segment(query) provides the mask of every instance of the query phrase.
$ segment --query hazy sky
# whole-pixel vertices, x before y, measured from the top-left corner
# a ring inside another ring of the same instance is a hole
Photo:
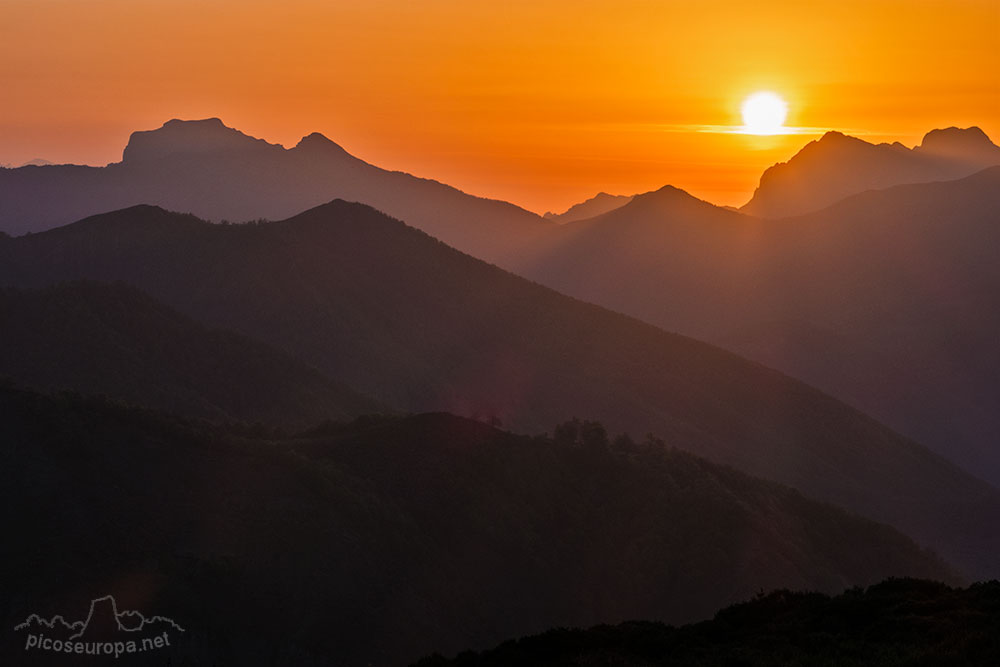
[[[0,163],[19,164],[34,158],[95,164],[118,161],[130,130],[155,128],[170,118],[218,117],[246,133],[288,146],[318,130],[368,162],[442,180],[475,194],[507,199],[537,211],[562,209],[601,190],[619,194],[646,191],[670,183],[720,204],[742,204],[750,195],[764,166],[789,157],[817,132],[765,138],[704,131],[702,126],[738,125],[741,99],[759,89],[774,90],[789,102],[789,126],[843,130],[873,141],[900,140],[911,146],[931,127],[977,125],[1000,142],[1000,1],[846,0],[808,2],[515,0],[501,3],[441,0],[284,0],[0,0]]]

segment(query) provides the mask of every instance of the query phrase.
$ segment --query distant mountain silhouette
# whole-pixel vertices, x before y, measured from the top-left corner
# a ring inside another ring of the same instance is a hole
[[[0,375],[24,385],[49,390],[70,390],[98,394],[195,417],[302,429],[328,419],[342,419],[385,410],[377,403],[340,386],[280,351],[230,332],[210,330],[145,295],[123,284],[75,283],[38,290],[0,289]]]
[[[432,652],[488,647],[508,636],[536,632],[558,625],[589,625],[644,616],[676,623],[707,617],[719,606],[747,598],[761,588],[790,587],[833,592],[895,574],[954,580],[948,567],[895,530],[813,501],[788,489],[668,448],[656,440],[610,442],[598,424],[563,424],[551,438],[527,438],[443,413],[342,424],[290,439],[261,439],[92,399],[49,397],[0,386],[0,442],[2,446],[0,531],[19,548],[3,550],[0,560],[0,616],[25,618],[24,600],[40,600],[65,615],[79,607],[58,599],[57,581],[142,597],[144,613],[169,613],[194,648],[183,665],[397,665]],[[128,621],[108,598],[94,602],[84,635],[105,639]],[[23,639],[0,662],[18,664],[24,656]]]
[[[915,148],[914,152],[927,156],[933,156],[951,159],[972,165],[979,163],[985,166],[996,165],[1000,151],[1000,147],[994,145],[987,135],[979,128],[975,126],[963,129],[952,127],[945,129],[935,129],[926,134],[920,146]]]
[[[190,316],[270,343],[355,389],[401,410],[441,410],[498,419],[518,431],[536,432],[577,414],[603,421],[611,430],[660,433],[668,443],[794,487],[902,529],[977,577],[998,570],[1000,492],[845,405],[798,382],[713,347],[559,295],[465,255],[366,206],[335,201],[282,222],[239,226],[214,225],[152,207],[138,207],[87,219],[66,227],[0,242],[0,284],[38,285],[78,278],[127,281]],[[651,198],[639,198],[621,209],[654,207],[660,197],[692,210],[714,210],[680,191],[665,190]],[[727,219],[742,216],[721,210]]]
[[[632,196],[620,195],[612,195],[602,192],[590,199],[572,206],[566,211],[560,214],[549,212],[542,217],[561,224],[590,218],[620,207],[632,200]]]
[[[123,152],[122,165],[148,163],[180,157],[196,157],[227,153],[243,153],[248,160],[269,155],[282,155],[285,151],[283,147],[250,137],[235,129],[226,127],[218,117],[197,121],[184,121],[176,119],[167,122],[158,130],[133,132]]]
[[[134,132],[123,152],[123,161],[99,168],[69,165],[0,170],[0,230],[16,235],[52,228],[95,214],[139,204],[152,204],[214,220],[243,221],[261,219],[281,219],[335,198],[367,203],[465,251],[489,258],[500,256],[552,225],[534,214],[506,202],[478,198],[441,183],[375,167],[351,155],[321,134],[309,134],[290,150],[246,135],[214,118],[195,121],[170,120],[157,130]]]
[[[899,184],[951,180],[966,176],[990,166],[1000,165],[1000,146],[995,146],[979,127],[953,128],[929,131],[919,146],[909,149],[899,143],[875,145],[838,132],[829,132],[820,139],[809,143],[786,163],[774,165],[765,171],[752,198],[740,211],[762,217],[782,217],[816,211],[848,196],[869,190],[884,188]]]
[[[565,293],[722,346],[804,380],[859,407],[996,484],[1000,482],[1000,412],[1000,353],[995,343],[1000,335],[1000,272],[992,249],[1000,246],[996,213],[1000,208],[1000,168],[992,168],[958,181],[904,186],[857,195],[823,211],[784,221],[763,221],[718,208],[670,187],[644,195],[616,211],[562,228],[562,236],[536,255],[523,255],[518,272]]]

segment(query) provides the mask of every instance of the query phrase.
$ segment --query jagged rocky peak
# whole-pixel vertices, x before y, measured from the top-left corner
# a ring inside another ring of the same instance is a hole
[[[282,147],[247,135],[233,128],[227,127],[218,117],[199,120],[186,120],[174,119],[167,122],[159,129],[133,132],[123,153],[123,163],[133,163],[154,160],[178,154],[199,154],[254,150],[283,150]]]
[[[974,160],[989,159],[995,159],[1000,160],[1000,147],[994,144],[981,128],[974,126],[967,128],[952,127],[932,130],[925,135],[919,148],[919,152],[954,158]]]

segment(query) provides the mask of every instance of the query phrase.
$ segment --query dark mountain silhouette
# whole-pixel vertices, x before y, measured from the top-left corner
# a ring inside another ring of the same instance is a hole
[[[218,118],[196,121],[171,120],[157,130],[132,133],[121,162],[98,168],[71,165],[0,170],[0,230],[16,235],[66,224],[86,216],[139,204],[152,204],[214,220],[240,221],[284,218],[335,198],[367,203],[466,251],[489,258],[505,255],[515,246],[552,225],[536,215],[508,203],[475,197],[438,182],[381,169],[354,157],[319,133],[310,134],[289,150],[225,127]]]
[[[899,143],[875,145],[838,132],[829,132],[820,139],[809,143],[786,163],[776,164],[765,171],[752,198],[740,211],[762,217],[782,217],[816,211],[848,196],[869,190],[886,188],[898,184],[951,180],[966,176],[990,166],[1000,165],[1000,146],[994,145],[978,126],[962,129],[952,127],[930,131],[919,146],[909,149]]]
[[[38,290],[0,289],[0,378],[5,376],[21,384],[47,390],[70,390],[98,394],[195,417],[263,424],[288,428],[306,428],[326,419],[342,419],[385,410],[377,403],[340,386],[282,352],[227,331],[210,330],[128,286],[93,283],[75,283]]]
[[[167,122],[158,130],[133,132],[123,152],[122,165],[132,165],[150,163],[177,157],[188,157],[195,158],[228,153],[241,153],[248,159],[270,155],[280,155],[286,152],[282,146],[269,143],[263,140],[250,137],[235,129],[227,127],[217,118],[198,121],[183,121],[175,119]]]
[[[926,134],[920,146],[916,147],[914,151],[921,155],[948,158],[971,164],[980,163],[985,166],[997,165],[998,154],[1000,147],[996,146],[980,128],[974,126],[962,129],[954,127],[933,130]]]
[[[562,296],[465,255],[366,206],[336,201],[282,222],[240,226],[213,225],[148,206],[93,217],[65,227],[0,243],[0,284],[37,285],[78,278],[127,281],[191,317],[268,342],[367,395],[406,411],[446,410],[466,415],[495,416],[516,430],[536,432],[575,414],[599,420],[615,431],[656,432],[673,445],[798,488],[814,496],[898,527],[977,577],[996,571],[1000,538],[993,529],[1000,517],[1000,492],[845,405],[787,377],[710,346]],[[664,192],[687,206],[706,206],[680,193]],[[625,208],[650,204],[641,197]]]
[[[592,198],[572,206],[566,211],[560,214],[548,212],[542,217],[561,224],[590,218],[620,207],[632,200],[633,196],[621,195],[612,195],[601,192]]]
[[[418,661],[414,667],[479,667],[563,665],[614,665],[622,667],[717,667],[744,665],[783,667],[787,665],[837,665],[863,667],[878,665],[989,665],[1000,662],[1000,583],[994,581],[957,590],[934,582],[893,579],[865,589],[852,589],[832,598],[822,594],[779,591],[721,610],[713,620],[679,628],[639,621],[584,630],[558,629],[536,636],[512,640],[484,653],[463,652],[451,661],[437,656]]]
[[[859,194],[823,211],[792,219],[768,222],[723,210],[670,187],[638,197],[626,206],[599,217],[561,228],[562,237],[534,256],[525,255],[517,271],[565,293],[722,346],[804,380],[852,404],[992,481],[1000,484],[1000,413],[994,407],[1000,403],[1000,273],[993,248],[1000,247],[1000,168],[992,168],[957,181],[903,186]]]
[[[280,219],[335,198],[365,203],[400,219],[465,252],[512,270],[521,256],[557,232],[557,223],[579,220],[622,206],[629,198],[602,193],[548,220],[508,203],[471,196],[442,183],[376,167],[353,156],[319,133],[310,134],[290,149],[245,135],[214,118],[194,121],[170,120],[157,130],[133,132],[120,162],[97,168],[65,164],[0,170],[0,230],[15,235],[57,227],[89,215],[140,204],[157,205],[217,221]],[[852,194],[902,183],[957,179],[1000,162],[1000,151],[979,128],[934,130],[912,151],[898,143],[874,145],[834,131],[811,143],[788,162],[767,169],[753,198],[742,211],[771,218],[818,209]]]
[[[609,441],[599,424],[571,422],[556,429],[553,438],[517,436],[443,413],[330,425],[302,437],[280,440],[247,438],[226,429],[92,399],[50,397],[0,386],[0,531],[19,548],[1,552],[0,617],[24,620],[26,600],[34,611],[67,613],[74,589],[113,591],[123,609],[141,597],[140,609],[169,617],[182,626],[189,655],[165,652],[174,664],[314,664],[369,665],[400,664],[431,652],[488,647],[504,638],[560,625],[589,625],[643,616],[677,623],[705,617],[720,605],[747,598],[760,588],[793,587],[833,592],[895,574],[954,580],[938,559],[892,529],[805,498],[789,488],[762,481],[667,447],[654,439]],[[114,620],[112,607],[100,602],[93,612],[107,630]],[[24,654],[23,639],[10,649],[16,657]]]

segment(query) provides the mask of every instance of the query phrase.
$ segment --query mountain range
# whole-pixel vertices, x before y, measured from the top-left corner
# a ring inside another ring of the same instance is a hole
[[[599,215],[629,203],[631,196],[600,194],[559,214],[547,213],[543,218],[506,202],[474,197],[442,183],[376,167],[352,155],[318,132],[307,135],[290,149],[249,136],[212,118],[192,121],[172,119],[156,130],[132,132],[121,161],[102,167],[52,164],[41,160],[16,168],[0,168],[0,231],[12,234],[41,231],[99,213],[139,204],[155,205],[212,220],[240,221],[283,218],[335,198],[366,203],[423,230],[458,249],[499,264],[541,235],[553,232],[551,223],[567,223]],[[818,210],[852,194],[907,183],[953,180],[1000,163],[1000,149],[977,127],[931,130],[912,150],[900,144],[874,144],[833,131],[808,144],[787,162],[767,168],[752,198],[741,211],[759,217],[782,217]]]
[[[140,204],[150,204],[212,220],[238,222],[262,219],[282,219],[335,198],[363,202],[405,221],[456,247],[488,259],[508,254],[515,247],[552,223],[512,204],[475,197],[435,181],[379,168],[354,157],[320,133],[311,133],[290,149],[245,135],[215,118],[195,121],[170,120],[157,130],[133,132],[123,152],[123,160],[103,167],[60,165],[0,169],[0,230],[13,234],[42,231],[91,215]]]
[[[514,271],[562,292],[723,347],[804,380],[852,404],[995,483],[1000,482],[1000,452],[996,447],[1000,426],[1000,359],[995,341],[1000,330],[1000,273],[993,248],[1000,247],[1000,166],[954,181],[900,186],[858,194],[815,213],[779,220],[762,220],[717,207],[670,187],[638,196],[627,205],[595,218],[559,227],[560,234],[519,257]]]
[[[1000,150],[979,127],[951,128],[930,131],[919,145],[911,149],[899,143],[877,145],[837,132],[828,132],[821,139],[809,143],[787,162],[774,165],[765,171],[751,200],[740,209],[744,213],[760,217],[785,217],[816,211],[851,195],[901,184],[952,180],[970,175],[987,167],[1000,165]]]
[[[764,174],[753,199],[741,210],[714,206],[671,186],[632,197],[601,194],[560,214],[535,215],[511,204],[474,197],[446,185],[369,165],[317,133],[286,149],[209,120],[178,121],[131,136],[121,162],[102,167],[36,165],[0,170],[0,526],[16,547],[0,555],[0,615],[12,626],[31,608],[41,619],[110,591],[131,608],[155,609],[185,626],[183,642],[164,659],[174,664],[389,665],[437,652],[485,649],[510,636],[638,618],[685,624],[760,592],[751,604],[722,611],[711,623],[678,630],[652,624],[623,626],[573,635],[594,649],[560,653],[568,663],[658,664],[650,646],[712,665],[711,644],[747,657],[767,641],[784,658],[813,663],[808,647],[788,645],[788,622],[839,657],[952,656],[959,645],[983,652],[988,631],[947,632],[957,613],[979,614],[994,589],[895,580],[837,597],[761,592],[775,587],[837,592],[897,575],[956,583],[1000,576],[1000,450],[999,264],[1000,150],[978,128],[934,130],[913,150],[830,133]],[[565,649],[560,633],[458,658],[459,664],[535,661]],[[23,659],[24,646],[0,643],[0,663]]]
[[[819,139],[808,143],[786,162],[778,163],[765,170],[751,199],[740,208],[725,206],[721,208],[763,218],[782,218],[817,211],[855,194],[905,184],[955,180],[992,166],[1000,165],[1000,150],[979,127],[953,127],[928,131],[920,144],[911,149],[898,142],[876,144],[836,131],[829,131]],[[546,213],[545,219],[561,223],[585,220],[624,206],[634,197],[602,194],[575,205],[562,214]]]
[[[0,284],[34,287],[78,279],[127,282],[193,319],[265,342],[360,393],[404,412],[446,411],[498,420],[516,431],[534,433],[574,416],[599,420],[615,431],[653,432],[675,446],[797,488],[807,494],[899,528],[974,577],[997,572],[993,556],[1000,543],[992,527],[1000,517],[1000,492],[850,407],[799,382],[717,348],[572,299],[464,255],[421,232],[363,205],[336,201],[280,222],[243,225],[215,225],[146,205],[94,217],[58,229],[0,241]]]

